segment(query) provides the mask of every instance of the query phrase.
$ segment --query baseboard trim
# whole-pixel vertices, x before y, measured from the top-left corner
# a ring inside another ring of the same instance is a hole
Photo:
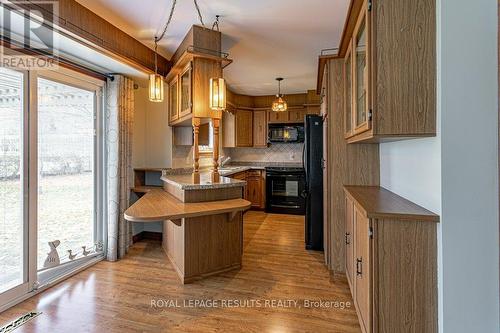
[[[160,232],[153,232],[147,231],[143,231],[133,236],[133,243],[135,243],[139,242],[143,240],[147,240],[162,241],[163,237],[163,234]]]

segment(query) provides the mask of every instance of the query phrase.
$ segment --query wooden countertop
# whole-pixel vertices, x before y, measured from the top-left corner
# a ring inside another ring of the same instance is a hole
[[[404,220],[412,220],[434,222],[440,222],[440,217],[432,212],[403,198],[388,190],[382,187],[376,186],[344,186],[345,191],[365,212],[367,217],[376,219],[393,218]]]
[[[162,190],[156,189],[147,193],[135,203],[125,211],[124,216],[126,220],[133,222],[149,222],[165,220],[175,220],[183,218],[194,217],[227,213],[241,211],[248,209],[252,205],[249,201],[242,199],[236,199],[210,202],[190,203],[183,203],[168,193]]]

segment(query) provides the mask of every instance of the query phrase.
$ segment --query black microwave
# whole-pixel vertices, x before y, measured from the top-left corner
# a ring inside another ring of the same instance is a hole
[[[295,125],[273,124],[269,124],[268,141],[270,143],[304,143],[304,125]]]

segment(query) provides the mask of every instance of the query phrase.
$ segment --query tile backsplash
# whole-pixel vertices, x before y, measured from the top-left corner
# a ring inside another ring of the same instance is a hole
[[[231,157],[233,161],[244,162],[294,162],[298,163],[302,162],[303,143],[297,144],[290,143],[288,144],[273,144],[266,148],[236,148],[226,149],[226,153]]]

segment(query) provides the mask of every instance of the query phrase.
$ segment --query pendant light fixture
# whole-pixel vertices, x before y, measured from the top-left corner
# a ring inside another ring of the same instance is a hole
[[[157,54],[158,42],[164,38],[168,27],[172,19],[174,13],[176,2],[178,0],[173,0],[171,9],[168,20],[163,30],[161,35],[158,37],[154,36],[155,52],[155,73],[149,76],[149,100],[153,102],[163,102],[164,98],[164,81],[162,76],[158,72],[158,52]]]
[[[286,102],[283,98],[283,96],[281,93],[281,81],[284,79],[280,77],[275,79],[278,81],[278,95],[277,93],[276,98],[272,105],[272,111],[277,112],[282,112],[287,111],[288,107]]]
[[[163,102],[164,98],[164,81],[162,75],[158,74],[158,70],[157,57],[158,57],[157,50],[157,45],[158,41],[155,36],[155,74],[150,74],[149,81],[149,100],[152,102]]]
[[[222,111],[226,109],[226,89],[225,80],[222,78],[210,78],[210,108],[215,111]]]
[[[177,0],[172,0],[172,5],[168,19],[168,20],[160,36],[154,38],[155,48],[155,73],[149,76],[149,97],[150,101],[155,102],[162,102],[164,99],[164,85],[163,78],[158,72],[158,67],[157,60],[158,54],[157,52],[158,42],[163,39],[167,31],[167,29],[172,19],[174,12]],[[198,5],[197,0],[193,0],[198,16],[199,20],[203,27],[205,27],[201,13]]]

